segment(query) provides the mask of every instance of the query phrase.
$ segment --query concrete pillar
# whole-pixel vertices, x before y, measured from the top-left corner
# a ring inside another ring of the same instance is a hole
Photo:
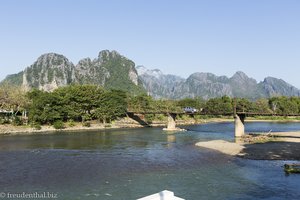
[[[176,114],[172,114],[168,113],[168,118],[167,127],[162,129],[165,131],[184,131],[184,129],[177,128],[176,126],[175,117],[176,119]]]
[[[167,129],[170,130],[175,130],[176,128],[176,122],[175,121],[176,115],[172,114],[168,114],[168,120]]]
[[[234,119],[235,117],[235,137],[240,137],[244,135],[245,134],[244,119],[246,117],[242,116],[238,116],[240,115],[235,114]]]

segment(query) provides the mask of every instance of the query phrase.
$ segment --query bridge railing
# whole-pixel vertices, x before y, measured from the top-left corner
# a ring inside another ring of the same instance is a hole
[[[228,112],[212,113],[203,111],[197,112],[190,112],[178,111],[174,111],[170,110],[170,111],[165,110],[161,111],[145,110],[140,111],[138,110],[127,110],[127,113],[136,114],[168,114],[187,115],[194,115],[213,116],[232,116],[235,114],[232,112]],[[291,114],[272,113],[254,112],[238,112],[237,110],[236,114],[240,115],[244,115],[248,117],[263,116],[276,116],[291,117],[295,117],[300,116],[300,114],[296,114],[290,113]]]

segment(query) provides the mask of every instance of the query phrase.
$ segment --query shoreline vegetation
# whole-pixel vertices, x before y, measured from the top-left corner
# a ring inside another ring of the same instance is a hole
[[[48,134],[62,132],[75,132],[87,130],[100,130],[113,129],[132,128],[155,127],[166,127],[167,121],[152,121],[151,123],[142,125],[130,118],[126,117],[111,123],[100,123],[96,121],[90,122],[89,126],[85,126],[85,124],[78,122],[73,122],[71,126],[66,123],[63,128],[57,129],[51,125],[43,125],[38,129],[29,125],[15,126],[11,124],[0,125],[0,135],[29,135],[44,134]],[[234,119],[224,118],[210,118],[208,119],[194,120],[190,119],[186,120],[176,120],[176,124],[180,126],[181,125],[203,124],[205,123],[230,122]]]
[[[96,120],[88,122],[88,126],[84,123],[78,122],[64,123],[61,128],[56,128],[52,125],[42,125],[37,128],[37,127],[29,125],[22,125],[18,126],[11,124],[4,124],[0,125],[0,135],[25,135],[42,134],[46,134],[62,132],[77,132],[83,130],[103,130],[108,129],[131,128],[156,127],[166,127],[167,122],[165,118],[165,120],[156,120],[147,122],[147,120],[145,120],[146,123],[142,125],[136,121],[128,117],[127,117],[108,123],[100,123]],[[204,118],[197,118],[195,119],[188,117],[177,119],[175,124],[179,126],[182,125],[204,124],[207,123],[232,122],[235,120],[231,117],[222,117],[210,118],[212,117]],[[290,118],[284,118],[258,117],[259,118],[249,117],[245,122],[276,122],[281,123],[296,122],[300,122],[299,118],[288,117]]]
[[[102,130],[111,129],[132,128],[155,127],[166,127],[167,121],[165,120],[156,120],[147,122],[145,119],[146,124],[141,124],[134,120],[128,117],[126,117],[109,123],[100,123],[95,120],[88,123],[89,124],[79,122],[65,123],[59,129],[52,125],[42,125],[37,128],[37,127],[29,125],[22,125],[18,126],[11,124],[4,124],[0,125],[0,135],[25,135],[48,134],[62,132],[75,132],[87,130]],[[176,120],[176,125],[182,125],[204,124],[209,123],[232,122],[235,120],[230,117],[223,117],[195,119],[188,117]],[[278,119],[273,119],[269,117],[264,118],[262,117],[257,118],[249,117],[245,122],[274,122],[281,123],[296,122],[300,122],[299,118],[293,118],[293,117]],[[287,140],[289,138],[284,138]]]
[[[148,121],[161,121],[166,120],[165,113],[179,113],[183,112],[184,108],[190,107],[205,116],[194,115],[195,120],[203,120],[215,117],[221,118],[232,113],[234,109],[236,112],[257,113],[254,119],[265,120],[287,120],[291,116],[296,116],[291,120],[300,120],[300,97],[274,97],[266,99],[256,99],[234,98],[227,96],[213,98],[205,100],[200,97],[179,99],[155,99],[145,93],[132,93],[128,91],[119,90],[111,88],[106,88],[96,85],[77,85],[77,84],[60,87],[50,92],[43,91],[36,89],[26,91],[22,88],[3,83],[0,87],[0,124],[9,124],[18,125],[29,124],[37,129],[39,126],[52,125],[60,129],[63,125],[71,122],[78,123],[86,123],[86,126],[93,121],[98,121],[104,124],[108,124],[121,118],[128,117],[129,113],[137,115],[144,113],[148,113],[141,117]],[[188,117],[184,116],[176,116],[181,120],[189,120]],[[260,114],[266,116],[259,116]]]

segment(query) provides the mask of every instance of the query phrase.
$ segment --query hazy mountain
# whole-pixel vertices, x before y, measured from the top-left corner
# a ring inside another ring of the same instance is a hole
[[[273,77],[266,77],[263,82],[260,83],[260,87],[262,88],[266,95],[267,96],[300,96],[300,90],[284,81],[285,80],[275,78]]]
[[[200,96],[205,99],[227,95],[232,95],[232,90],[229,84],[228,83],[228,78],[224,76],[219,77],[211,73],[200,73],[198,72],[191,75],[183,82],[176,87],[173,93],[173,98],[181,98],[192,97]]]
[[[294,87],[282,80],[270,77],[266,78],[263,82],[258,83],[255,79],[249,77],[243,72],[239,71],[229,78],[225,76],[217,76],[211,73],[207,73],[199,72],[191,74],[187,79],[185,79],[172,75],[164,75],[160,70],[149,70],[144,67],[138,67],[138,72],[145,88],[153,97],[160,98],[183,99],[181,98],[191,97],[191,98],[199,96],[206,99],[223,96],[226,95],[232,97],[242,97],[250,99],[256,99],[265,97],[280,96],[282,95],[287,96],[300,96],[300,90]]]
[[[147,92],[155,98],[160,98],[179,99],[187,97],[201,97],[205,99],[227,95],[233,97],[244,97],[250,99],[255,99],[263,97],[280,96],[300,96],[300,90],[280,79],[268,77],[259,83],[254,79],[249,77],[244,73],[240,71],[235,73],[232,77],[221,76],[217,76],[211,73],[193,73],[186,79],[174,75],[164,74],[158,69],[150,70],[143,66],[137,66],[135,69],[135,63],[117,52],[105,50],[99,53],[98,57],[94,59],[86,58],[81,60],[75,65],[62,55],[51,53],[41,55],[33,64],[17,74],[9,75],[2,82],[15,85],[21,85],[27,89],[36,88],[51,91],[58,87],[74,83],[77,84],[96,84],[111,89],[119,89],[135,93]]]
[[[174,92],[176,86],[181,83],[184,82],[184,79],[178,76],[172,75],[166,75],[162,73],[159,69],[150,70],[146,68],[143,66],[137,66],[137,70],[139,77],[142,81],[144,88],[147,90],[148,94],[149,94],[155,98],[169,98],[170,94]]]

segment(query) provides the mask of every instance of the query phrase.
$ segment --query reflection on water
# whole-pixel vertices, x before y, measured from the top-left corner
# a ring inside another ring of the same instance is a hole
[[[113,199],[117,200],[124,199],[134,199],[154,193],[165,189],[174,191],[176,195],[188,200],[209,199],[298,199],[300,195],[298,188],[300,181],[299,176],[293,175],[285,176],[282,169],[283,161],[256,161],[233,158],[208,149],[195,147],[195,142],[217,139],[233,140],[233,123],[217,123],[204,125],[186,126],[190,131],[171,134],[166,134],[159,128],[128,129],[74,133],[63,133],[51,135],[17,136],[10,137],[4,136],[0,137],[0,188],[7,192],[25,192],[46,191],[58,193],[59,199]],[[300,125],[296,123],[283,124],[269,123],[250,123],[246,125],[246,131],[256,132],[260,130],[268,130],[279,131],[300,129]]]

